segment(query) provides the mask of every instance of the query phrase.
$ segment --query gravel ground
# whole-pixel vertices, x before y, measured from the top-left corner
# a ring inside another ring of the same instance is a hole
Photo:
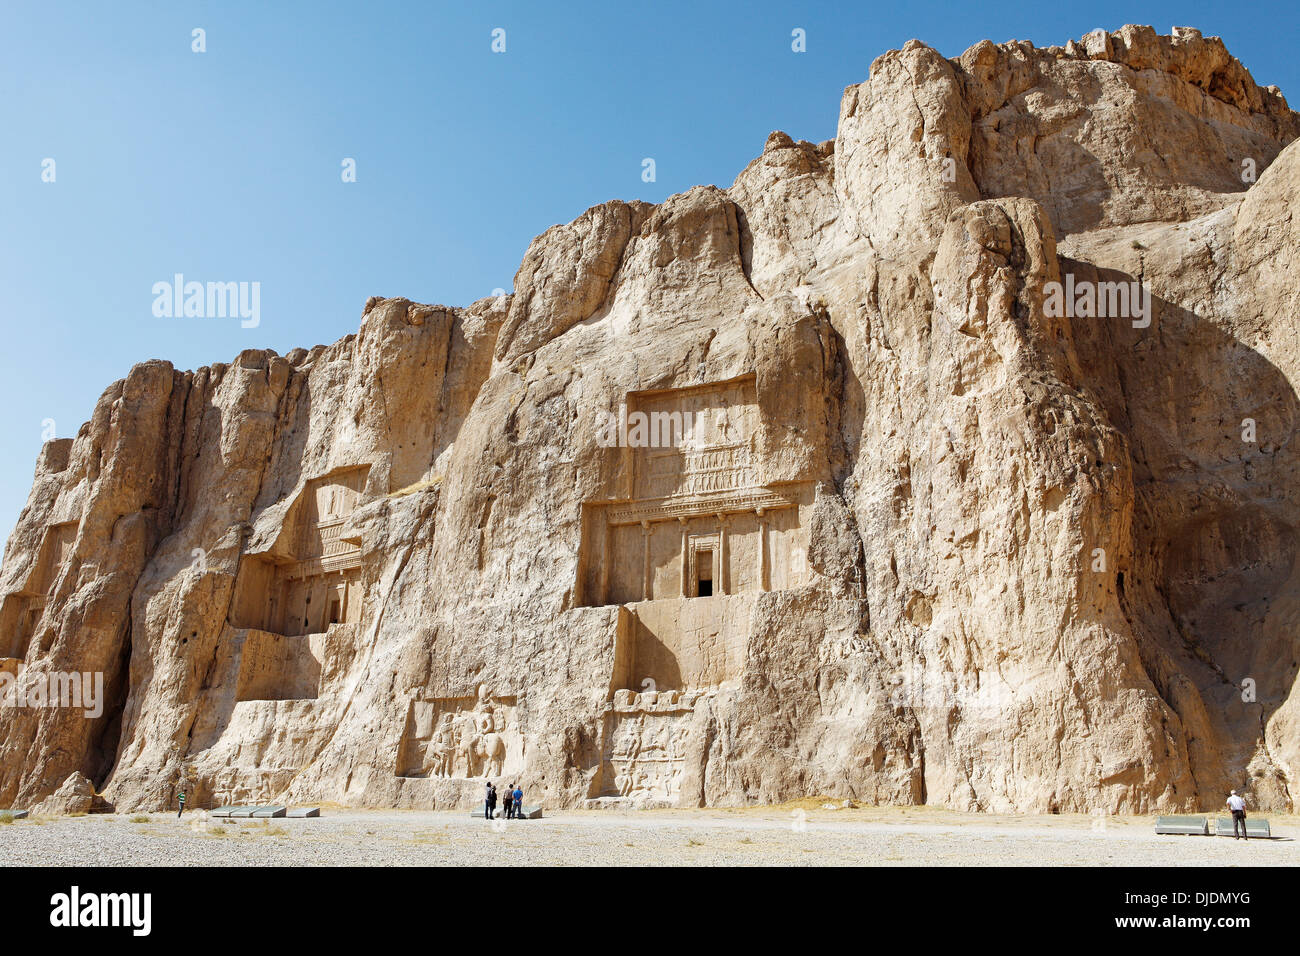
[[[736,810],[562,812],[542,820],[493,823],[452,812],[324,810],[322,818],[305,820],[235,821],[223,826],[195,810],[178,822],[174,814],[151,814],[145,823],[136,815],[101,815],[23,820],[0,826],[0,862],[7,866],[222,865],[250,866],[341,865],[824,865],[912,866],[1041,865],[1300,865],[1300,817],[1269,816],[1276,839],[1244,842],[1223,838],[1154,835],[1152,817],[1108,818],[1104,829],[1094,829],[1094,819],[1079,815],[1013,817],[967,814],[923,808],[867,808],[836,811],[760,808]]]

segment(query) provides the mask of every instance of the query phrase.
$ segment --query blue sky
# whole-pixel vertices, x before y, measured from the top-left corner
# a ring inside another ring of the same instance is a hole
[[[1295,45],[1300,17],[1294,4],[1058,3],[705,3],[162,2],[71,3],[6,0],[0,32],[0,369],[0,533],[7,537],[25,501],[47,419],[59,437],[75,435],[104,388],[139,361],[162,357],[185,369],[230,360],[242,349],[310,347],[355,332],[365,298],[378,294],[459,306],[506,288],[531,238],[610,198],[658,200],[702,182],[728,186],[775,128],[814,142],[834,136],[841,89],[866,78],[872,58],[916,36],[951,57],[983,38],[1049,45],[1129,22],[1194,26],[1222,37],[1262,84],[1275,84],[1300,104]],[[260,282],[261,325],[244,329],[237,318],[156,318],[151,287],[177,273],[194,280]],[[791,52],[793,29],[806,30],[806,53]],[[343,159],[356,161],[356,183],[341,180]],[[205,30],[206,53],[192,52],[193,29]],[[642,160],[655,160],[656,182],[642,181]],[[505,53],[490,49],[495,28],[505,29]],[[55,182],[41,182],[45,159],[54,159]]]

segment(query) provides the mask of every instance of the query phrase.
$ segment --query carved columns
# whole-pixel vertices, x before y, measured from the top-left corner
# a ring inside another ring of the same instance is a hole
[[[643,600],[650,600],[652,596],[652,567],[650,543],[651,526],[649,520],[641,520],[641,524],[643,544]]]
[[[716,515],[719,525],[719,544],[714,574],[718,594],[724,595],[728,593],[726,571],[728,565],[727,554],[727,544],[728,536],[727,532],[728,516],[722,513]]]
[[[611,566],[614,559],[613,548],[614,530],[606,517],[604,524],[603,551],[600,578],[600,600],[601,606],[610,603],[609,583]]]
[[[689,544],[688,525],[686,517],[678,517],[681,535],[681,598],[691,597]]]

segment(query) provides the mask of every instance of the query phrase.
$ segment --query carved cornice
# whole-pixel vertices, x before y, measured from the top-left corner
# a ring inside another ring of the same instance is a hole
[[[358,548],[344,553],[306,560],[298,562],[287,569],[286,574],[290,579],[297,579],[310,577],[323,574],[330,574],[350,570],[361,566],[361,552]]]
[[[607,522],[612,525],[636,524],[645,521],[652,523],[693,517],[752,512],[761,508],[768,511],[796,507],[798,503],[795,498],[769,488],[753,487],[691,498],[673,497],[634,500],[606,505]]]

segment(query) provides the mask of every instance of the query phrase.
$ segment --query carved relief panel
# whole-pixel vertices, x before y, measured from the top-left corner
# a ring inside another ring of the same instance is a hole
[[[646,428],[643,442],[628,444],[635,461],[633,498],[690,497],[755,486],[758,482],[751,451],[759,420],[754,378],[749,378],[730,383],[653,393],[634,393],[628,396],[628,421],[641,414]]]
[[[481,686],[476,697],[412,700],[409,705],[405,729],[399,746],[397,775],[407,777],[435,777],[461,779],[498,776],[519,771],[523,765],[525,741],[519,727],[516,697],[493,697],[485,686]]]
[[[649,691],[640,693],[624,690],[616,693],[610,709],[606,714],[600,795],[675,803],[679,797],[695,702],[702,696],[699,692]]]

